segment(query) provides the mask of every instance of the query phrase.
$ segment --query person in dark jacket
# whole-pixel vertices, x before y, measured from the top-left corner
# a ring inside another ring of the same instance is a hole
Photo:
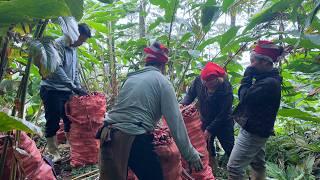
[[[265,145],[269,136],[273,134],[273,130],[276,117],[280,105],[281,93],[281,78],[277,69],[273,68],[273,64],[278,61],[283,52],[283,48],[274,44],[269,41],[259,41],[254,49],[251,53],[251,64],[245,71],[238,94],[239,94],[240,103],[235,110],[234,115],[236,121],[241,127],[240,132],[233,150],[232,151],[227,167],[228,167],[229,179],[234,180],[240,180],[244,178],[245,169],[250,163],[252,170],[251,179],[258,180],[265,179]]]
[[[214,141],[215,137],[217,137],[223,148],[228,157],[231,153],[232,149],[234,145],[234,125],[232,117],[232,108],[233,96],[232,87],[230,83],[227,79],[225,70],[218,65],[212,62],[208,62],[202,71],[200,76],[196,77],[184,98],[181,103],[183,105],[188,105],[192,103],[196,98],[198,99],[201,118],[202,124],[202,128],[207,138],[208,144],[208,148],[211,155],[210,163],[213,168],[217,168],[217,163],[215,159],[216,153],[214,145]]]
[[[89,27],[85,24],[78,24],[79,35],[80,34],[78,38],[75,42],[71,42],[71,38],[65,35],[55,40],[56,44],[56,48],[62,61],[61,65],[48,77],[41,81],[40,94],[42,100],[44,105],[46,122],[45,129],[45,135],[47,142],[48,151],[53,157],[54,162],[60,160],[60,156],[58,150],[56,142],[56,133],[59,129],[59,123],[62,118],[64,122],[64,130],[67,136],[70,129],[70,122],[67,117],[65,113],[65,104],[74,93],[80,95],[85,95],[86,91],[81,88],[79,77],[78,69],[78,65],[77,52],[76,48],[82,45],[87,39],[91,37],[91,33]]]

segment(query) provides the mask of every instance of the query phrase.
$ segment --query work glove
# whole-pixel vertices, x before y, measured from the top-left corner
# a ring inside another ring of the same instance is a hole
[[[205,157],[204,156],[204,155],[198,152],[197,151],[197,155],[198,157],[194,160],[190,162],[189,163],[190,173],[192,173],[192,169],[193,169],[197,172],[202,170],[203,168],[203,164],[201,158]]]
[[[77,88],[73,89],[73,92],[78,95],[81,96],[88,95],[87,91],[81,88]]]

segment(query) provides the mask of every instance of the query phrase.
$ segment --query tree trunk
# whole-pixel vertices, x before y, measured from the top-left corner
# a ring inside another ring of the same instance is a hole
[[[0,53],[1,58],[0,65],[0,82],[1,82],[5,74],[6,69],[8,60],[7,55],[7,50],[9,42],[9,38],[7,37],[5,37],[3,41],[4,42],[2,48],[1,52]]]
[[[140,0],[139,16],[139,36],[140,38],[144,38],[146,35],[146,29],[145,20],[146,4],[146,0]]]
[[[109,32],[110,32],[108,36],[108,46],[109,52],[110,64],[111,82],[112,93],[109,105],[112,106],[114,105],[116,97],[117,97],[118,93],[117,76],[116,65],[115,52],[114,48],[113,31],[113,23],[111,22],[108,23]]]

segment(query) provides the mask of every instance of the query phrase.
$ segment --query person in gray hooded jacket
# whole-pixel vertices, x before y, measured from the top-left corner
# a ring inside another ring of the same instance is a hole
[[[59,123],[62,118],[64,122],[64,130],[67,136],[70,129],[70,122],[67,117],[65,113],[65,104],[74,93],[78,95],[83,95],[87,94],[85,90],[81,88],[80,84],[77,64],[78,64],[76,48],[82,45],[87,39],[91,37],[91,32],[89,28],[86,24],[79,24],[78,27],[80,35],[76,41],[72,43],[69,41],[71,41],[67,36],[63,36],[55,40],[57,50],[62,61],[61,65],[49,76],[41,81],[40,94],[42,100],[44,105],[46,122],[45,129],[45,135],[47,142],[48,151],[53,157],[54,162],[58,161],[60,157],[56,144],[56,133],[59,129]]]

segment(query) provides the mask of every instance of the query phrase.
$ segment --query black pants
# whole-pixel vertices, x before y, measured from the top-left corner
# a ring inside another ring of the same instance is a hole
[[[149,134],[145,134],[141,135],[137,135],[134,140],[132,145],[128,163],[128,165],[134,173],[135,173],[139,180],[163,180],[163,174],[161,165],[160,160],[158,156],[154,151],[154,145],[152,144],[153,140],[153,135]]]
[[[45,110],[46,125],[45,126],[45,137],[51,137],[55,136],[60,127],[59,126],[60,119],[63,119],[64,125],[64,130],[65,132],[69,132],[70,128],[70,124],[71,124],[65,113],[65,104],[70,98],[72,94],[72,92],[65,91],[47,90],[43,85],[40,89],[40,96],[43,102]]]
[[[231,125],[225,125],[222,127],[217,131],[212,133],[208,143],[208,148],[212,156],[216,156],[216,151],[214,143],[214,139],[217,137],[225,152],[228,157],[229,157],[233,148],[234,144],[234,128],[233,124],[229,124]]]

